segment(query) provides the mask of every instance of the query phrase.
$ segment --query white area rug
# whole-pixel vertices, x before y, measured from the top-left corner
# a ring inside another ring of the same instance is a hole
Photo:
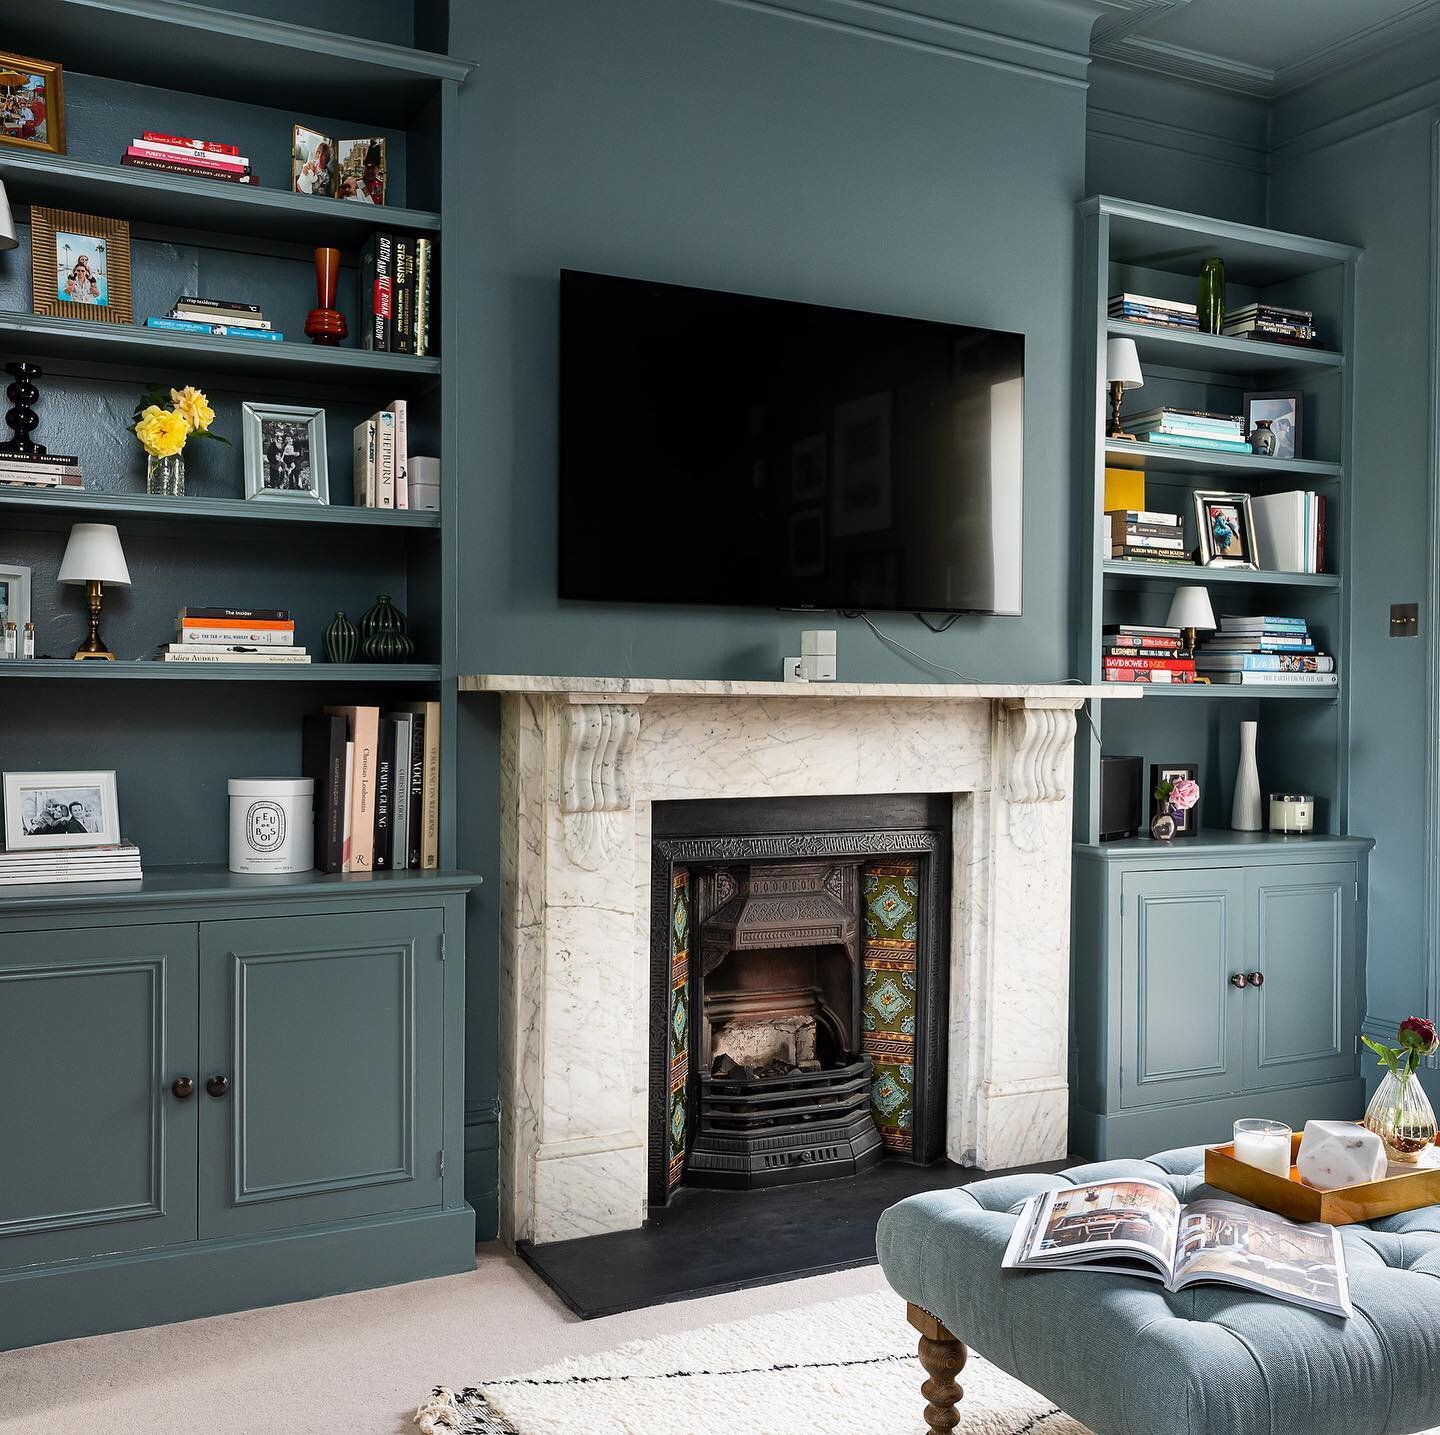
[[[915,1354],[918,1335],[906,1322],[904,1302],[881,1292],[635,1342],[611,1352],[557,1363],[521,1376],[455,1392],[442,1391],[415,1416],[425,1435],[647,1435],[853,1435],[917,1435],[925,1429],[920,1388],[925,1377]],[[973,1354],[960,1376],[964,1435],[1089,1435],[1089,1431],[1034,1392]]]

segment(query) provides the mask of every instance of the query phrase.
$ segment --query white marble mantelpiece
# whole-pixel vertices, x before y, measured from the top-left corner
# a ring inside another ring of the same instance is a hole
[[[1059,684],[803,684],[647,679],[477,676],[460,678],[462,690],[502,693],[501,858],[501,1204],[506,1238],[545,1242],[641,1225],[646,1213],[650,972],[651,804],[678,799],[945,793],[953,797],[950,1019],[947,1150],[953,1160],[991,1169],[1062,1157],[1066,1151],[1071,795],[1076,710],[1087,698],[1138,698],[1138,692]]]

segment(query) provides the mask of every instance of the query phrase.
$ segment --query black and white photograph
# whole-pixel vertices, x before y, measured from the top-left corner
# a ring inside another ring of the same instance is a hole
[[[0,562],[0,633],[4,632],[5,624],[14,623],[18,631],[23,631],[25,624],[31,621],[31,568]]]
[[[1258,421],[1267,420],[1277,441],[1273,456],[1282,459],[1297,459],[1303,457],[1303,394],[1296,391],[1245,392],[1243,404],[1246,436],[1248,440]]]
[[[59,771],[4,774],[4,813],[6,850],[12,851],[109,845],[119,842],[119,818],[114,771]]]
[[[328,503],[328,479],[325,440],[324,410],[319,408],[246,404],[241,407],[246,499],[306,501]]]

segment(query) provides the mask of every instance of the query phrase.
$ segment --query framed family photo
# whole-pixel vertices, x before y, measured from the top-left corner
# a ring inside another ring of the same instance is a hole
[[[317,502],[328,505],[328,478],[324,408],[300,406],[260,405],[246,402],[242,406],[242,422],[245,492],[246,499]]]
[[[123,221],[31,205],[31,239],[33,311],[37,314],[129,325],[133,323],[129,224]]]
[[[3,782],[5,849],[17,851],[113,845],[121,841],[115,771],[6,772]]]
[[[1214,491],[1196,491],[1193,495],[1200,561],[1204,566],[1258,569],[1257,548],[1249,494]]]
[[[25,624],[31,621],[31,568],[0,562],[0,633],[7,623],[14,623],[18,631],[23,631]]]
[[[0,144],[44,151],[59,155],[65,153],[65,124],[62,68],[59,64],[0,51]]]

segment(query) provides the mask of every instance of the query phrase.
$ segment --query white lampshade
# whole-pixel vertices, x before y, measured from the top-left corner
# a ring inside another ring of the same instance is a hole
[[[131,581],[117,529],[113,524],[77,523],[72,526],[67,546],[58,575],[58,581],[67,584],[83,584],[94,581],[115,585],[130,585]]]
[[[1127,337],[1116,337],[1107,339],[1107,383],[1120,382],[1125,389],[1142,388],[1144,380],[1135,341]]]
[[[0,182],[0,251],[17,248],[18,243],[7,195],[3,182]]]
[[[1207,589],[1201,585],[1181,585],[1175,590],[1166,624],[1171,627],[1214,631],[1217,624]]]

